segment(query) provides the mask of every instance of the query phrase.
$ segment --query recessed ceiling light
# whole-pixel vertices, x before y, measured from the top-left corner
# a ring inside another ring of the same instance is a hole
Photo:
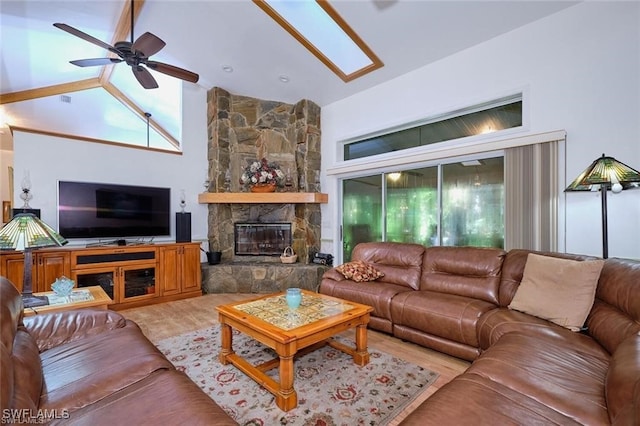
[[[284,75],[280,75],[279,78],[280,81],[284,83],[288,83],[290,80],[290,78],[288,76]]]
[[[233,71],[233,67],[229,65],[225,65],[223,66],[222,67],[223,71],[227,72],[228,73],[232,73]]]

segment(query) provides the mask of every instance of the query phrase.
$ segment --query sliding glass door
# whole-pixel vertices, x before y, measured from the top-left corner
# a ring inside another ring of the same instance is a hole
[[[343,212],[342,235],[343,259],[350,259],[353,248],[360,242],[366,242],[383,241],[382,200],[383,188],[381,175],[373,175],[343,181],[343,201],[342,206]]]
[[[482,160],[466,163],[453,163],[442,165],[442,195],[441,240],[440,245],[451,246],[504,247],[504,174],[503,157]]]
[[[428,168],[416,169],[385,174],[386,190],[385,204],[386,210],[386,241],[397,242],[414,242],[429,246],[437,244],[438,218],[438,168],[433,166]]]
[[[375,241],[408,242],[426,245],[504,247],[504,184],[503,157],[443,164],[430,167],[392,172],[342,180],[343,200],[342,240],[343,246],[343,261],[350,261],[352,249],[360,242]]]

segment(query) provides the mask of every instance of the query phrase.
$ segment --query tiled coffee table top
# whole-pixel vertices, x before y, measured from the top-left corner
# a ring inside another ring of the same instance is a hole
[[[284,294],[261,299],[241,304],[235,305],[234,308],[240,311],[258,318],[284,330],[289,330],[309,324],[315,321],[351,310],[354,306],[346,302],[342,302],[331,299],[325,298],[317,294],[311,294],[303,293],[301,305],[295,309],[288,308]]]

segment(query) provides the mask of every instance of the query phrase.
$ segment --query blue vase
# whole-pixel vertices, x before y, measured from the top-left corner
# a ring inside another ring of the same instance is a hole
[[[286,299],[287,303],[290,308],[295,309],[299,307],[301,303],[302,297],[301,290],[298,288],[289,288],[286,292]]]

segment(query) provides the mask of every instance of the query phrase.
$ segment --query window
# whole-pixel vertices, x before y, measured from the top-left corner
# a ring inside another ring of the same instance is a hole
[[[425,124],[399,131],[345,144],[344,149],[344,160],[350,160],[422,146],[450,140],[522,126],[522,94],[497,100],[456,111],[427,120]]]
[[[255,4],[263,10],[330,69],[340,77],[343,81],[348,82],[384,66],[382,62],[329,3],[325,0],[305,1],[253,0]]]
[[[518,248],[548,251],[564,250],[564,204],[561,195],[566,132],[562,130],[513,136],[508,132],[465,141],[452,140],[444,145],[427,145],[408,151],[422,136],[420,126],[382,136],[376,140],[386,139],[393,148],[375,151],[387,155],[360,161],[347,161],[327,169],[327,175],[336,177],[341,187],[340,235],[335,250],[339,260],[349,261],[354,245],[364,241],[383,241],[412,242],[424,245],[497,247],[507,249]],[[522,96],[514,96],[499,105],[488,103],[474,112],[515,103],[517,112],[513,122],[522,122]],[[432,120],[443,122],[459,114],[451,113]],[[370,138],[348,144],[352,145],[377,139]],[[368,147],[372,152],[379,148],[374,145]],[[469,115],[475,111],[465,110]]]
[[[504,157],[495,157],[462,162],[443,163],[432,166],[346,179],[342,180],[343,194],[343,239],[343,261],[350,261],[353,248],[360,242],[379,241],[414,243],[425,245],[504,247]]]

